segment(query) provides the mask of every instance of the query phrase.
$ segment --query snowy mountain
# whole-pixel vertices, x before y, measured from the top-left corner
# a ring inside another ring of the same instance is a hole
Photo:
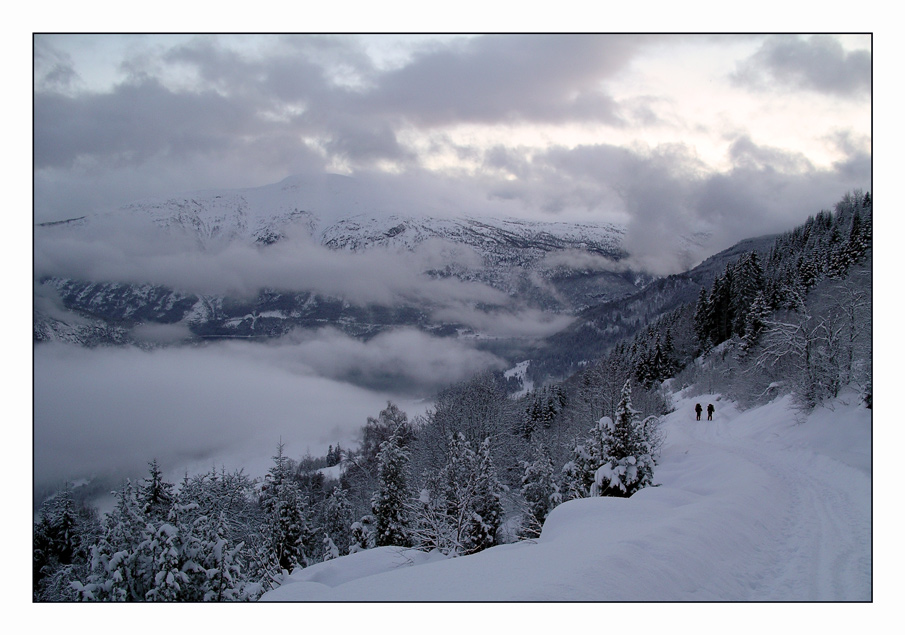
[[[474,248],[486,257],[494,255],[497,262],[526,263],[548,253],[574,248],[614,259],[626,256],[621,246],[625,228],[609,223],[577,223],[478,218],[469,216],[443,217],[420,213],[416,208],[405,214],[387,207],[379,191],[368,190],[356,178],[326,174],[318,176],[294,176],[272,185],[246,189],[201,191],[180,196],[136,201],[121,208],[119,213],[138,218],[146,218],[167,231],[191,235],[203,248],[237,240],[271,244],[291,234],[306,234],[329,248],[357,251],[380,247],[397,251],[412,250],[426,240],[446,240]],[[87,218],[86,222],[98,222],[99,218]],[[529,254],[513,252],[527,249]]]
[[[818,409],[802,422],[796,418],[789,396],[744,412],[719,395],[691,395],[674,394],[675,411],[663,418],[667,437],[654,487],[645,488],[629,498],[595,497],[570,501],[553,510],[539,539],[494,547],[474,555],[452,558],[394,547],[372,549],[296,570],[280,587],[263,595],[263,601],[866,601],[872,600],[870,411],[857,405],[857,399],[836,402],[831,409]],[[716,403],[714,421],[694,421],[694,402]]]
[[[349,177],[326,175],[318,177],[292,177],[273,185],[256,188],[202,192],[130,203],[116,212],[39,225],[35,229],[39,283],[36,294],[73,313],[70,320],[35,307],[35,340],[72,339],[96,343],[103,333],[146,323],[184,325],[193,337],[278,337],[295,328],[319,328],[329,323],[354,336],[369,336],[393,326],[411,326],[437,334],[475,332],[474,324],[451,318],[445,298],[449,281],[466,286],[455,292],[455,314],[463,301],[478,311],[516,312],[528,309],[553,314],[566,314],[633,293],[654,277],[622,266],[624,228],[611,224],[576,223],[418,215],[416,210],[406,216],[388,208],[384,196]],[[332,275],[351,281],[364,266],[374,275],[391,261],[395,263],[378,283],[393,287],[393,298],[358,300],[343,292],[349,284],[320,284]],[[192,285],[179,286],[194,268],[208,267],[207,279],[228,277],[230,267],[241,268],[234,277],[249,276],[248,261],[277,275],[262,274],[250,282],[255,292],[235,293],[194,280]],[[146,256],[147,267],[127,260],[130,273],[112,263],[100,272],[108,252],[117,255],[133,249]],[[87,264],[73,256],[72,265],[58,263],[77,240],[103,252]],[[46,272],[42,260],[52,261]],[[91,328],[79,326],[92,319]],[[168,265],[179,256],[179,265]]]

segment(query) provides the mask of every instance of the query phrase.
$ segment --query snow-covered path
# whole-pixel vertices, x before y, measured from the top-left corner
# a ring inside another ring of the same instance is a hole
[[[750,559],[740,566],[739,577],[749,580],[750,594],[735,599],[758,600],[871,600],[871,487],[869,457],[863,450],[869,440],[869,420],[861,416],[850,421],[849,416],[867,414],[862,411],[842,407],[834,411],[818,411],[807,422],[797,423],[786,398],[773,404],[741,414],[731,405],[722,409],[715,421],[692,422],[678,426],[674,415],[670,429],[673,445],[688,444],[698,451],[726,455],[734,464],[734,472],[750,471],[767,486],[768,498],[762,506],[760,522],[770,529],[753,548]]]
[[[676,411],[664,419],[668,438],[655,478],[659,486],[642,490],[629,499],[597,498],[569,501],[552,512],[538,541],[497,547],[469,557],[450,559],[390,547],[371,550],[297,571],[282,587],[265,595],[264,600],[285,601],[314,600],[438,600],[765,601],[867,601],[871,599],[871,529],[870,412],[853,404],[820,410],[798,423],[787,398],[742,413],[717,395],[692,398],[676,398]],[[694,421],[693,404],[698,401],[717,405],[714,421]]]

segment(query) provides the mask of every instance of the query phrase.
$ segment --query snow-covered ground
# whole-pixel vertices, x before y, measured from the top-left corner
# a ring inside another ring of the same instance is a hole
[[[832,409],[820,408],[804,420],[791,410],[789,397],[743,412],[717,394],[688,398],[675,396],[676,411],[664,419],[668,437],[655,479],[658,486],[644,489],[629,499],[597,498],[566,502],[551,513],[538,540],[501,546],[467,557],[446,559],[438,555],[387,547],[361,552],[294,572],[283,585],[262,597],[268,601],[818,601],[868,601],[872,599],[871,412],[855,403],[836,403]],[[698,402],[717,406],[713,421],[695,421],[692,407]]]
[[[513,397],[521,397],[534,389],[533,382],[526,376],[528,368],[530,364],[530,360],[526,360],[518,363],[511,369],[504,372],[504,378],[509,379],[514,377],[520,381],[523,387],[521,390],[513,394]]]

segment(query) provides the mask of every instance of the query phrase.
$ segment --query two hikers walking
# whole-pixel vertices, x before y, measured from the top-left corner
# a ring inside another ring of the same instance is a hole
[[[712,420],[715,409],[713,404],[708,404],[707,409],[707,420]],[[700,403],[695,405],[696,420],[700,421],[703,409]]]

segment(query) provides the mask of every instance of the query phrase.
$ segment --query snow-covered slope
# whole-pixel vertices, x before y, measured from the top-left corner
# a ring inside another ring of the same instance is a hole
[[[567,502],[553,511],[539,540],[496,547],[475,555],[453,559],[391,547],[370,550],[296,571],[279,587],[262,597],[268,601],[445,600],[488,601],[634,601],[868,601],[872,599],[871,520],[871,411],[841,401],[798,422],[788,397],[743,413],[718,395],[675,397],[676,411],[665,418],[667,441],[655,479],[659,486],[642,490],[629,499],[595,498]],[[714,421],[694,421],[693,403],[715,403]]]
[[[119,212],[140,219],[149,219],[156,225],[168,231],[190,235],[203,247],[234,241],[255,242],[269,244],[285,237],[287,232],[314,235],[322,224],[321,218],[342,214],[353,214],[359,212],[358,191],[355,180],[337,175],[292,176],[276,184],[253,188],[200,191],[172,197],[143,199],[124,206]]]
[[[307,235],[328,248],[358,251],[375,248],[409,251],[428,240],[443,240],[469,246],[496,262],[525,263],[549,253],[564,250],[580,250],[612,258],[624,256],[621,245],[625,229],[612,223],[539,222],[511,218],[493,219],[471,217],[467,210],[461,210],[455,219],[422,214],[417,208],[404,211],[388,209],[378,191],[370,191],[355,178],[329,174],[290,177],[276,184],[254,188],[200,191],[172,197],[143,199],[124,206],[117,213],[80,218],[78,223],[50,223],[45,226],[56,228],[103,223],[119,215],[146,220],[167,231],[191,236],[203,247],[237,241],[271,244],[290,235]]]

